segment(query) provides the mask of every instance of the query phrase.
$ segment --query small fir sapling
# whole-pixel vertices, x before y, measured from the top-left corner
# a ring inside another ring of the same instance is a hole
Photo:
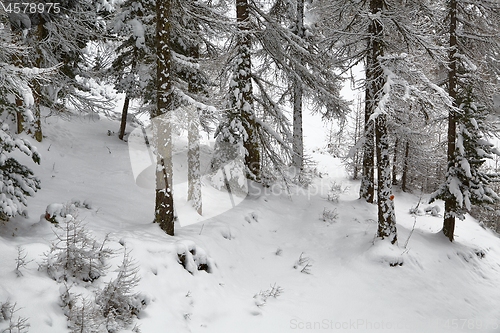
[[[103,332],[103,324],[104,320],[101,315],[100,310],[93,300],[78,294],[72,293],[66,283],[64,283],[60,288],[60,298],[61,302],[60,304],[63,309],[68,321],[68,328],[70,328],[72,333],[99,333]]]
[[[333,210],[327,210],[325,207],[322,213],[321,220],[325,222],[330,223],[336,222],[338,215],[336,208],[331,209]]]
[[[19,309],[16,308],[16,303],[12,304],[8,301],[0,304],[0,328],[2,333],[24,333],[28,332],[30,325],[28,322],[28,318],[20,317],[14,318],[14,315]],[[8,326],[3,328],[4,327],[4,321]]]
[[[267,303],[267,299],[271,297],[276,298],[282,294],[284,289],[275,283],[274,285],[271,285],[271,288],[267,290],[263,291],[262,290],[258,293],[253,296],[254,300],[255,298],[255,303],[258,307],[262,307],[263,306]]]
[[[96,298],[96,303],[100,308],[105,319],[105,325],[108,332],[117,332],[131,325],[133,320],[146,305],[146,300],[138,293],[134,291],[140,281],[138,274],[139,269],[131,257],[129,252],[125,248],[123,259],[121,264],[118,268],[118,276],[113,280],[106,284],[104,288],[97,293]]]
[[[104,275],[107,268],[106,261],[109,257],[113,255],[113,251],[105,246],[108,240],[108,236],[101,242],[97,242],[84,227],[83,222],[70,215],[67,215],[63,223],[60,223],[55,231],[56,239],[51,245],[50,251],[45,254],[45,259],[41,267],[46,270],[50,277],[57,281],[75,279],[78,281],[91,282]]]
[[[294,269],[298,269],[299,267],[303,266],[301,269],[301,273],[310,274],[310,267],[312,267],[311,259],[309,257],[305,257],[304,254],[304,252],[302,252],[299,257],[299,258],[295,263],[293,267]]]
[[[26,265],[34,260],[26,260],[27,256],[27,254],[25,250],[22,246],[18,246],[17,248],[18,254],[16,260],[15,258],[16,264],[15,272],[18,277],[24,276],[23,275],[22,271],[21,273],[21,268],[26,269],[27,269]]]

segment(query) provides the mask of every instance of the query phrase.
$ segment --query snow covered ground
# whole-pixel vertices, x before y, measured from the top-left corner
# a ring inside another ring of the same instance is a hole
[[[148,302],[137,323],[143,333],[170,332],[176,333],[193,332],[219,333],[240,332],[330,332],[337,331],[360,332],[500,332],[500,238],[483,229],[471,217],[457,223],[455,243],[451,243],[439,233],[443,218],[424,214],[416,217],[408,213],[419,201],[418,196],[395,192],[399,243],[398,248],[374,240],[376,229],[376,206],[358,201],[359,183],[347,179],[340,160],[317,153],[310,154],[318,163],[318,175],[309,190],[292,189],[291,196],[278,187],[261,188],[234,208],[210,219],[184,227],[177,226],[176,237],[168,236],[153,222],[154,191],[135,185],[127,144],[108,131],[117,131],[118,124],[111,120],[76,116],[70,121],[55,117],[46,118],[43,124],[46,138],[37,146],[43,162],[32,169],[40,177],[42,189],[29,202],[29,218],[18,217],[0,226],[0,303],[9,300],[20,309],[15,315],[28,318],[31,333],[69,333],[66,319],[59,304],[60,285],[38,268],[54,237],[54,226],[42,218],[48,204],[87,200],[90,208],[79,208],[78,216],[96,238],[102,239],[109,233],[111,247],[118,251],[129,250],[139,266],[140,283],[136,290],[145,295]],[[197,247],[197,255],[210,257],[214,264],[213,272],[197,271],[191,274],[179,264],[177,252],[188,247]],[[17,277],[15,270],[18,245],[24,248],[30,261],[22,270],[23,276]],[[93,283],[101,285],[117,275],[113,271],[122,259],[118,256],[111,260],[111,272]],[[346,189],[336,201],[327,199],[333,182]],[[186,171],[180,157],[175,170],[178,175]],[[218,196],[204,197],[207,205],[217,204]],[[420,205],[422,211],[427,207],[424,196]],[[178,207],[187,207],[187,203],[177,201]],[[182,158],[183,150],[180,144],[177,152]]]

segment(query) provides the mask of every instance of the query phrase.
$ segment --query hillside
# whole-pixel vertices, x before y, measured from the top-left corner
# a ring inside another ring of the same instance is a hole
[[[86,202],[88,208],[77,208],[78,218],[96,238],[102,240],[109,233],[109,246],[119,252],[110,261],[110,272],[93,283],[101,286],[115,276],[125,247],[137,263],[141,280],[136,289],[148,303],[135,322],[143,333],[168,332],[316,332],[324,331],[415,332],[459,332],[463,331],[500,332],[500,239],[470,217],[457,223],[456,242],[451,244],[440,232],[442,218],[423,213],[418,216],[409,215],[409,209],[419,202],[419,196],[403,193],[395,194],[399,244],[396,248],[375,240],[377,207],[358,200],[359,183],[347,179],[341,161],[319,153],[311,153],[317,164],[317,175],[310,190],[292,188],[290,194],[279,187],[262,188],[255,185],[253,193],[234,208],[212,218],[177,229],[176,237],[168,236],[153,222],[154,191],[137,185],[132,170],[127,143],[120,141],[114,133],[119,123],[103,118],[74,116],[71,121],[53,116],[44,119],[44,142],[36,145],[42,156],[42,164],[32,168],[41,181],[42,190],[29,200],[29,218],[18,217],[0,226],[0,303],[9,300],[20,309],[14,316],[27,317],[32,333],[69,333],[66,318],[60,306],[60,285],[38,267],[54,238],[54,226],[43,218],[47,205],[55,203]],[[178,261],[178,254],[194,248],[199,260],[209,263],[212,272],[194,270],[191,274]],[[185,143],[179,138],[176,148],[176,175],[185,172]],[[18,245],[25,249],[29,261],[18,278],[15,272]],[[337,200],[327,200],[333,182],[344,189]],[[220,198],[215,194],[203,198],[207,207],[218,204]],[[420,205],[422,211],[427,207],[425,194]],[[326,211],[332,212],[326,222],[322,217]],[[180,209],[187,207],[186,203],[178,202]],[[180,178],[176,185],[181,188],[183,184]]]

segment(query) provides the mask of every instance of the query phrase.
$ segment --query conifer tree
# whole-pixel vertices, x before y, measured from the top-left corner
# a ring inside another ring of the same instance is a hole
[[[432,29],[433,11],[427,1],[406,2],[393,0],[372,0],[368,1],[318,1],[315,13],[322,18],[319,23],[324,34],[328,36],[328,47],[348,69],[362,61],[365,65],[365,80],[363,86],[365,93],[365,131],[363,152],[364,156],[363,171],[360,193],[362,198],[370,202],[374,199],[373,162],[375,153],[377,160],[377,189],[378,227],[377,236],[383,239],[388,238],[393,244],[397,241],[390,161],[390,138],[387,126],[394,111],[395,101],[415,99],[422,103],[428,102],[433,105],[429,91],[438,92],[439,99],[446,103],[447,98],[442,90],[430,81],[426,75],[422,65],[411,53],[420,54],[424,52],[436,58],[441,57],[440,50],[435,43]],[[338,19],[331,21],[332,16]]]
[[[454,119],[457,125],[456,130],[456,145],[453,154],[453,160],[449,162],[445,183],[433,195],[431,200],[440,199],[453,202],[451,211],[445,211],[445,222],[455,218],[464,219],[466,213],[471,211],[473,205],[479,206],[496,203],[500,198],[490,184],[498,179],[495,174],[489,174],[483,168],[485,161],[493,159],[493,154],[500,155],[494,144],[488,141],[484,134],[491,129],[486,120],[487,110],[484,106],[476,103],[472,88],[468,88],[463,97],[458,97],[459,109],[455,114]],[[449,222],[445,227],[450,229],[443,230],[448,238],[453,241],[454,224]],[[450,205],[446,205],[446,209],[450,210]]]
[[[24,214],[27,206],[27,197],[32,196],[40,187],[40,183],[31,170],[17,160],[15,152],[20,152],[30,157],[36,163],[40,163],[40,155],[35,148],[29,141],[14,134],[12,129],[16,123],[16,115],[23,114],[29,122],[33,120],[32,113],[30,108],[33,104],[33,93],[30,87],[30,82],[43,80],[43,76],[49,76],[50,70],[40,70],[36,68],[24,68],[11,65],[12,59],[19,58],[28,52],[25,48],[15,43],[15,37],[7,26],[3,24],[0,28],[0,137],[0,219],[8,219],[19,214]],[[5,17],[0,16],[0,24],[6,22]],[[19,100],[23,101],[21,105],[15,102]]]
[[[473,99],[480,100],[487,110],[493,110],[493,102],[492,98],[498,91],[497,79],[500,72],[497,61],[500,50],[500,38],[498,32],[500,17],[500,3],[492,1],[481,1],[447,0],[445,4],[448,33],[448,78],[447,83],[448,93],[453,103],[448,116],[447,157],[448,162],[446,180],[441,189],[436,195],[444,199],[445,205],[443,232],[450,241],[454,241],[455,218],[464,216],[460,212],[463,207],[463,200],[464,196],[458,183],[456,166],[458,153],[457,140],[457,126],[462,120],[461,98],[466,101],[474,96],[472,100],[463,105],[469,110],[474,110],[478,108],[471,106],[476,103]]]

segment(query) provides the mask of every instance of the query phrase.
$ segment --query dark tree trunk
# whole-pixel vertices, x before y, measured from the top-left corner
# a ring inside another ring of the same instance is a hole
[[[241,93],[241,102],[239,106],[239,110],[247,136],[243,143],[244,148],[246,149],[245,164],[247,166],[249,178],[260,182],[260,151],[258,133],[257,133],[253,102],[251,72],[252,68],[251,63],[251,45],[249,17],[250,10],[248,0],[236,0],[236,16],[238,24],[239,33],[238,44],[238,54],[241,61],[237,66],[235,76],[238,88]]]
[[[393,158],[392,177],[392,185],[397,185],[397,161],[398,147],[399,141],[396,137],[394,148]]]
[[[377,236],[382,239],[389,238],[392,244],[397,243],[397,235],[392,188],[389,147],[389,137],[386,122],[386,114],[382,112],[376,115],[375,122],[376,154],[377,162],[377,191],[378,225]],[[370,116],[377,106],[382,96],[385,82],[385,77],[378,59],[384,55],[383,34],[383,26],[375,19],[370,22],[369,31],[370,35],[369,54],[367,61],[367,75],[366,79],[368,84],[367,94],[369,97],[367,103]],[[371,13],[375,15],[383,11],[384,0],[371,0],[370,5]]]
[[[365,94],[365,117],[364,140],[362,152],[363,152],[362,163],[362,171],[360,191],[360,198],[364,199],[369,203],[374,203],[374,165],[375,161],[374,148],[374,134],[373,121],[369,121],[373,111],[373,98],[369,92],[371,84],[367,83],[368,85]],[[367,68],[367,78],[370,76],[368,66]]]
[[[403,164],[403,168],[402,177],[401,188],[403,192],[407,192],[408,188],[407,187],[408,171],[409,159],[409,155],[410,145],[409,141],[407,141],[405,147],[404,159]]]
[[[450,50],[449,55],[448,91],[449,95],[453,101],[453,107],[456,107],[457,87],[457,60],[456,56],[457,38],[456,34],[457,26],[457,0],[450,0],[449,7],[450,24],[449,37]],[[450,192],[445,199],[445,207],[443,227],[443,232],[450,241],[454,240],[455,219],[456,205],[456,199]],[[454,110],[450,110],[448,118],[447,156],[448,166],[448,171],[453,167],[455,158],[456,142],[456,116]]]
[[[118,136],[120,140],[123,140],[124,138],[126,128],[129,105],[130,99],[127,94],[125,97],[124,104],[122,110],[121,122],[120,125],[119,136]]]
[[[43,140],[42,128],[41,123],[41,111],[42,91],[42,87],[37,80],[33,80],[32,85],[34,101],[34,114],[33,112],[34,120],[34,136],[37,141],[40,142]],[[44,18],[40,14],[40,21],[37,27],[37,37],[39,44],[49,35],[44,25],[46,23]],[[38,51],[36,62],[36,65],[39,69],[43,67],[44,56],[40,48]]]
[[[171,79],[172,75],[171,52],[169,43],[171,34],[171,12],[172,0],[156,1],[156,42],[157,64],[157,107],[154,113],[152,114],[155,140],[157,147],[156,184],[155,215],[155,222],[160,224],[161,229],[165,231],[168,235],[174,235],[174,216],[173,185],[172,148],[171,125],[169,117],[173,107],[173,92]]]
[[[383,29],[373,20],[369,27],[369,35],[371,36],[368,42],[368,51],[366,61],[366,70],[365,104],[364,135],[362,173],[360,192],[360,197],[364,199],[369,203],[374,203],[374,193],[375,189],[374,180],[375,150],[374,139],[375,141],[374,122],[371,118],[373,114],[378,102],[377,98],[383,85],[383,82],[379,82],[382,78],[383,73],[378,63],[377,58],[381,49],[380,41],[378,41],[373,37],[378,33],[377,29]],[[373,7],[377,1],[371,0],[372,13],[374,11]]]
[[[293,157],[293,165],[296,169],[297,173],[301,174],[303,167],[303,111],[302,107],[303,103],[303,88],[301,80],[295,76],[293,79],[293,137],[292,141]],[[304,0],[297,0],[296,27],[296,33],[299,37],[303,38],[304,12]]]
[[[17,111],[16,114],[16,123],[17,127],[16,132],[18,134],[22,133],[24,130],[24,116],[22,111]],[[23,100],[17,97],[16,100],[16,105],[18,108],[19,109],[24,105]]]

